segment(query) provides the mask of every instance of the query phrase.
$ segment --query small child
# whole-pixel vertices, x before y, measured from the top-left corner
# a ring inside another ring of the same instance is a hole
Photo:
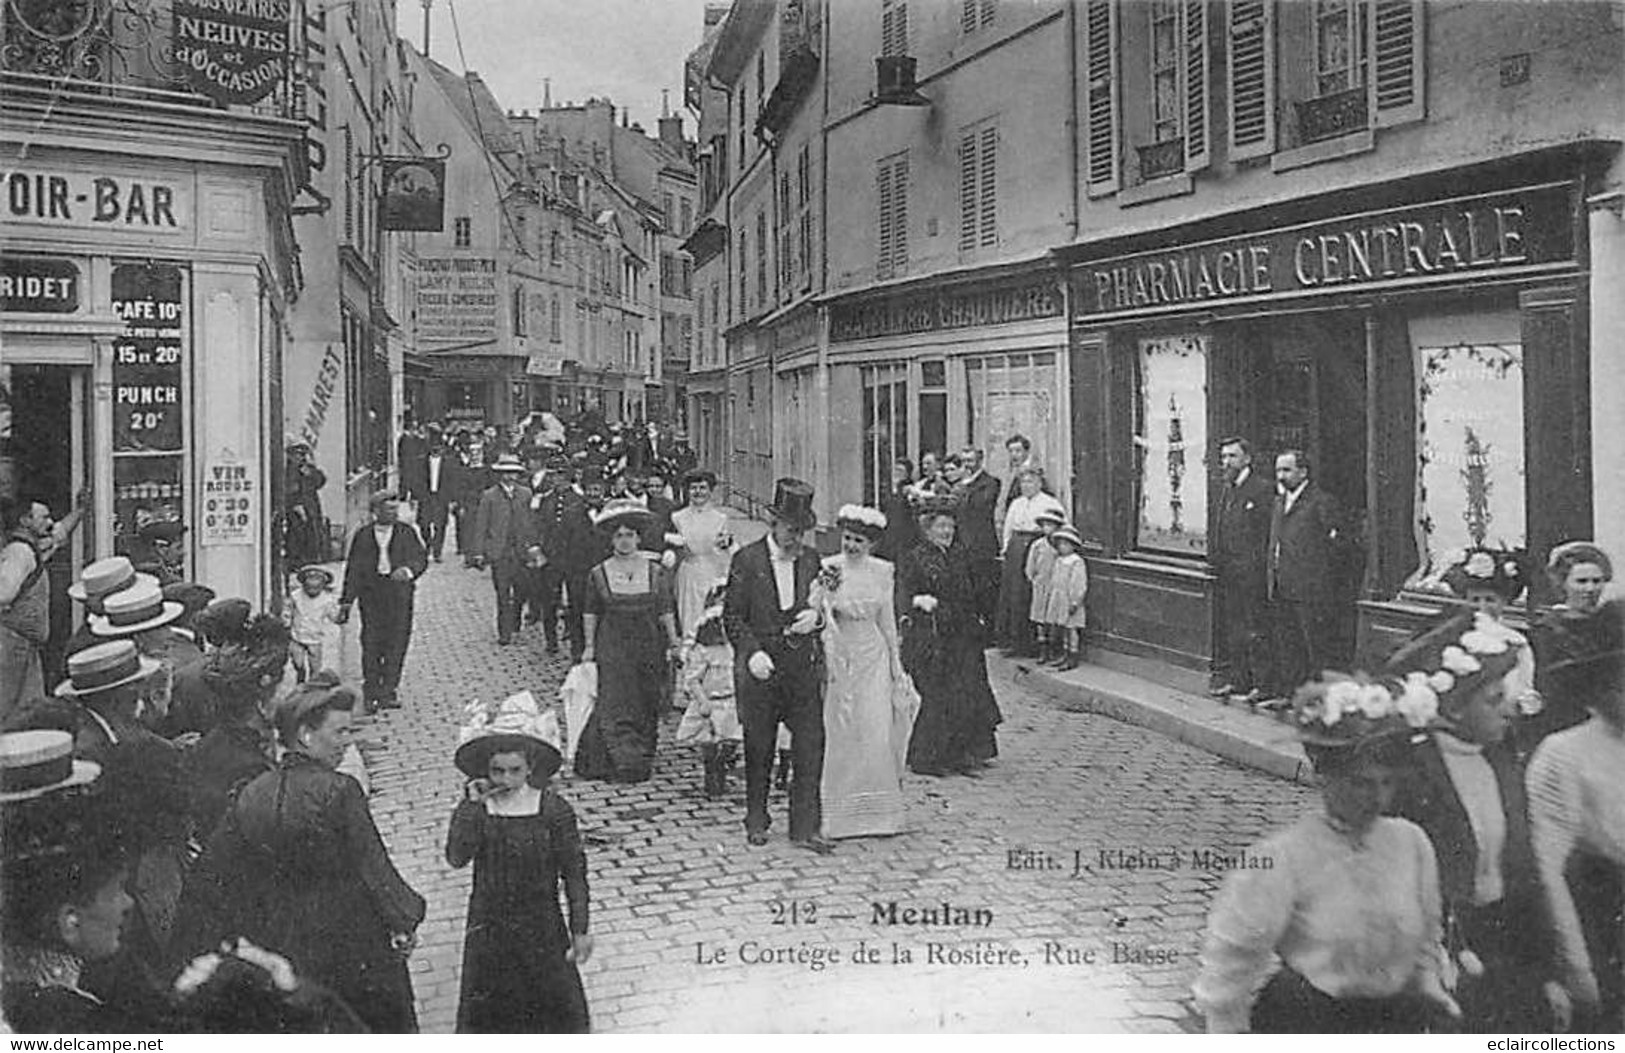
[[[726,795],[729,773],[737,758],[742,737],[735,701],[733,653],[724,633],[722,619],[722,590],[719,586],[708,595],[706,608],[695,630],[695,641],[688,651],[681,673],[681,689],[687,704],[675,735],[677,743],[699,743],[704,771],[704,791],[707,799],[716,800]]]
[[[310,565],[300,569],[296,576],[300,587],[289,593],[285,615],[292,639],[290,653],[298,683],[304,683],[308,678],[324,668],[324,642],[330,627],[339,624],[340,612],[338,598],[332,590],[333,574],[322,566]]]
[[[1063,651],[1062,641],[1054,638],[1046,621],[1046,611],[1056,552],[1049,539],[1064,522],[1062,515],[1046,509],[1037,515],[1036,522],[1043,535],[1028,548],[1024,574],[1031,585],[1032,593],[1029,610],[1029,620],[1033,623],[1039,647],[1039,663],[1053,662]]]
[[[1086,564],[1080,554],[1082,539],[1071,526],[1062,526],[1049,536],[1049,543],[1055,548],[1056,556],[1050,579],[1045,618],[1052,640],[1064,641],[1065,655],[1049,663],[1062,672],[1077,668],[1081,660],[1081,630],[1086,624],[1085,599],[1088,585]]]

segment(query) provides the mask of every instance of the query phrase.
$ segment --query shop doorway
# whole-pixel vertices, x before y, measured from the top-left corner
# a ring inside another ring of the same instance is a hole
[[[66,516],[73,506],[75,494],[85,485],[86,448],[85,369],[70,366],[9,364],[0,367],[0,493],[46,503],[55,517]],[[42,658],[48,686],[64,678],[64,647],[73,630],[74,605],[66,594],[93,542],[94,523],[84,522],[68,547],[52,561],[48,572],[51,590],[51,638]]]

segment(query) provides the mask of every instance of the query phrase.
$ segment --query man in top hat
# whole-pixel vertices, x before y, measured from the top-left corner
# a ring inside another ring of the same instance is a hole
[[[739,550],[732,560],[726,586],[723,617],[727,636],[734,649],[738,712],[744,729],[747,793],[746,832],[750,845],[766,844],[770,819],[767,809],[768,785],[780,723],[791,732],[794,776],[790,792],[790,841],[822,855],[833,851],[833,845],[821,836],[821,782],[824,748],[823,699],[824,659],[820,637],[821,615],[808,604],[809,591],[821,568],[817,554],[803,537],[815,523],[812,487],[799,479],[785,478],[776,481],[769,535]]]
[[[475,518],[472,557],[476,567],[490,565],[497,598],[498,645],[509,645],[519,624],[520,612],[524,599],[524,569],[540,555],[539,540],[534,513],[531,507],[532,490],[522,482],[528,474],[526,467],[512,454],[504,454],[491,466],[497,482],[481,495]]]
[[[399,498],[392,490],[374,494],[370,503],[373,522],[360,528],[351,540],[340,599],[340,623],[347,621],[351,607],[359,600],[361,611],[361,638],[364,706],[369,710],[400,707],[397,695],[402,666],[412,632],[415,582],[427,570],[427,552],[415,528],[399,522]]]

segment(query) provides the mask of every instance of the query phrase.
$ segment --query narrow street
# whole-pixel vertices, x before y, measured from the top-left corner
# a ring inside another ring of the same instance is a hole
[[[602,1031],[1175,1031],[1198,1027],[1188,1001],[1204,919],[1222,875],[1200,854],[1232,855],[1303,808],[1306,791],[1110,719],[1054,709],[1005,682],[994,682],[1005,714],[998,765],[977,779],[907,778],[912,832],[895,838],[842,843],[836,855],[817,858],[784,842],[785,801],[775,794],[775,842],[756,850],[744,843],[742,768],[726,802],[703,800],[697,756],[668,744],[676,712],[662,728],[662,750],[651,782],[626,787],[559,778],[587,837],[596,951],[583,972],[595,1029]],[[412,968],[423,1030],[447,1033],[454,1025],[469,871],[451,871],[442,858],[445,827],[463,781],[450,762],[463,704],[527,689],[553,701],[568,664],[544,656],[539,629],[525,629],[512,647],[497,648],[489,575],[461,568],[449,555],[422,580],[400,711],[362,721],[361,744],[373,782],[372,809],[398,867],[430,903]]]

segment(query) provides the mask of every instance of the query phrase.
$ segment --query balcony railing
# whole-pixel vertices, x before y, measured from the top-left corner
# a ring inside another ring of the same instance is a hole
[[[1364,130],[1369,126],[1368,107],[1369,97],[1367,87],[1363,84],[1354,88],[1295,104],[1297,115],[1300,140],[1304,143],[1313,143]]]
[[[153,101],[271,117],[292,118],[297,115],[299,97],[294,49],[299,47],[296,0],[267,6],[287,8],[288,20],[282,36],[288,50],[255,73],[271,91],[253,103],[227,105],[216,101],[192,86],[188,68],[177,56],[176,16],[172,0],[0,0],[0,68],[9,84],[21,90],[34,86],[56,93],[92,94]]]
[[[1139,156],[1141,182],[1147,182],[1184,171],[1185,159],[1185,142],[1183,138],[1179,138],[1136,148]]]

